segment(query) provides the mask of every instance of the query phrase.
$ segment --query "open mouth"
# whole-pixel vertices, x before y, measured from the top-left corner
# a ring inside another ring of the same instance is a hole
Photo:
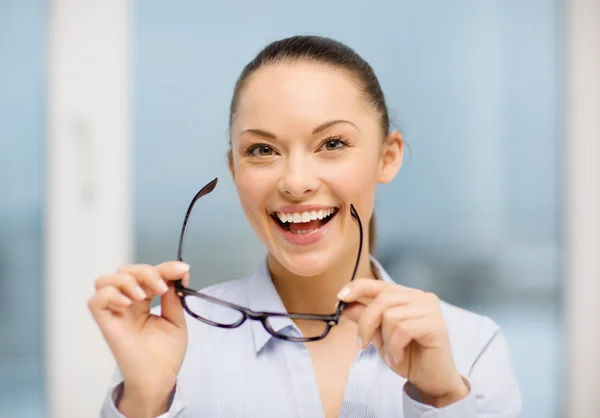
[[[289,213],[275,212],[270,215],[274,220],[283,230],[300,235],[308,234],[321,228],[332,220],[339,211],[339,208],[333,207],[329,208],[300,213]]]

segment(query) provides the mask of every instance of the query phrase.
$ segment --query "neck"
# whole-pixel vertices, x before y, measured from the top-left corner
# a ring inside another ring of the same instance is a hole
[[[296,275],[288,270],[269,254],[268,259],[268,265],[274,285],[287,311],[291,313],[298,313],[331,314],[335,311],[335,307],[338,300],[336,296],[343,286],[350,282],[355,264],[355,259],[352,253],[319,275],[309,277]],[[364,248],[355,278],[375,278],[370,265],[368,248]]]

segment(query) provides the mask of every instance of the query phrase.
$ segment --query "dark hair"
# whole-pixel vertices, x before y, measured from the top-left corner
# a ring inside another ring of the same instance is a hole
[[[380,115],[380,125],[383,138],[388,135],[390,128],[389,116],[384,96],[378,80],[371,66],[351,48],[337,41],[328,38],[315,36],[295,36],[274,42],[265,47],[243,70],[236,82],[230,107],[230,115],[229,124],[231,125],[235,117],[240,94],[247,83],[250,76],[262,67],[270,64],[306,62],[314,62],[345,70],[355,78],[362,91],[364,98]],[[374,214],[369,223],[369,248],[372,253],[376,240]]]

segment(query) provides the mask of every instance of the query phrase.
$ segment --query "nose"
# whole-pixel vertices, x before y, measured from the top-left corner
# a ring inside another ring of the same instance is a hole
[[[299,155],[290,155],[288,159],[278,182],[278,188],[280,192],[289,198],[298,199],[304,198],[311,195],[317,191],[320,186],[320,182],[313,168],[310,164],[310,157]]]

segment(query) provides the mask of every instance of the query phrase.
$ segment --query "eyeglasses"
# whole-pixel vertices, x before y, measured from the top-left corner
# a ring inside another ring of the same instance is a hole
[[[338,304],[334,314],[328,315],[293,313],[259,312],[207,295],[183,286],[179,279],[175,284],[177,294],[180,298],[183,306],[189,315],[209,325],[221,328],[233,329],[239,327],[247,320],[260,321],[266,330],[273,336],[283,340],[295,342],[304,342],[317,341],[325,338],[333,326],[338,325],[345,305],[341,300]],[[212,192],[216,186],[219,179],[215,178],[197,193],[188,207],[181,232],[178,251],[178,261],[183,261],[182,256],[183,244],[190,215],[195,204],[200,198]],[[350,204],[350,214],[356,221],[359,228],[359,249],[351,280],[355,279],[361,255],[363,243],[363,233],[361,220],[354,206]],[[303,333],[299,337],[296,331],[288,326],[282,328],[278,326],[287,318],[291,319]]]

